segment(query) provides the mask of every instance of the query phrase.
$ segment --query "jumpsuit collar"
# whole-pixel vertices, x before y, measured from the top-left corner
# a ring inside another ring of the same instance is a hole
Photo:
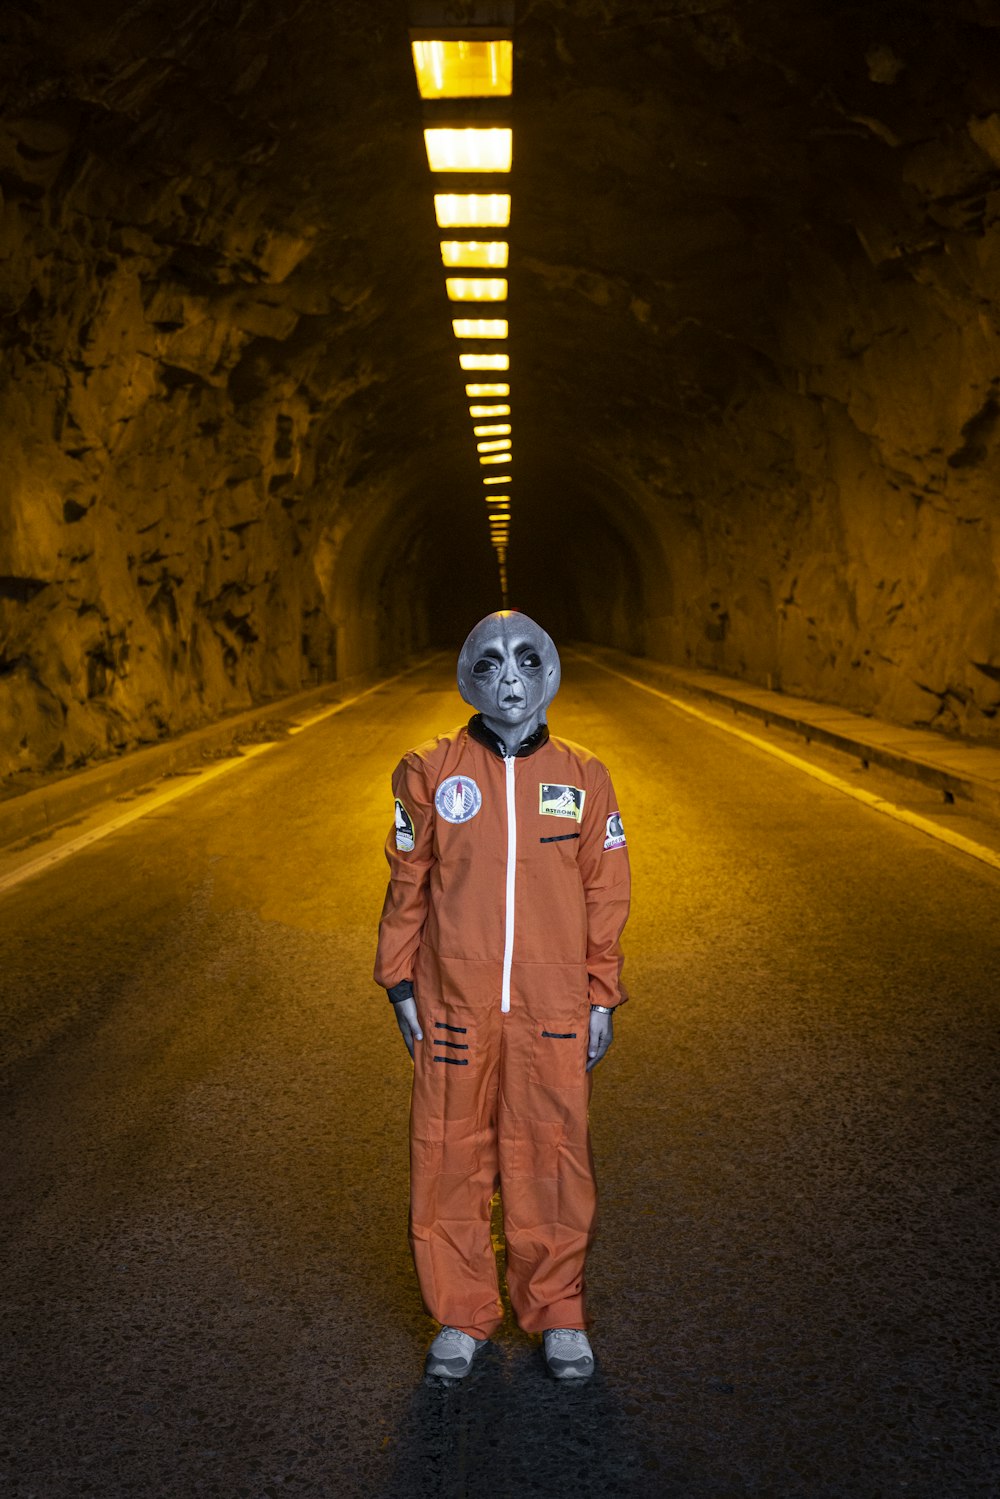
[[[504,743],[484,722],[481,714],[476,713],[468,722],[468,731],[470,736],[497,756],[503,759],[507,753]],[[524,739],[513,753],[514,757],[527,757],[542,747],[549,740],[549,732],[547,724],[542,722],[531,735]]]

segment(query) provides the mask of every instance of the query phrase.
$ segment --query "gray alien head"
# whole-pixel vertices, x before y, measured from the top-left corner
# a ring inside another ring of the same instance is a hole
[[[546,720],[546,711],[559,687],[561,675],[560,659],[554,643],[545,630],[526,615],[506,610],[488,615],[472,629],[459,654],[457,676],[459,690],[464,700],[481,713],[484,721],[505,743],[512,729],[522,741]]]

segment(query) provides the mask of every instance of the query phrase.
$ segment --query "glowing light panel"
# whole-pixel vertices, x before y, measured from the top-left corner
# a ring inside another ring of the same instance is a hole
[[[466,384],[465,389],[466,393],[469,398],[485,397],[489,396],[506,397],[510,395],[510,384],[495,383],[497,384]]]
[[[512,129],[507,127],[469,128],[434,127],[423,130],[429,165],[432,172],[506,172],[511,169],[512,151]]]
[[[509,356],[505,354],[460,354],[460,365],[463,370],[505,370],[509,368]]]
[[[482,453],[495,452],[512,449],[512,443],[510,438],[498,439],[500,440],[486,441],[477,443],[477,452]]]
[[[461,278],[447,277],[446,282],[446,289],[449,299],[455,301],[505,301],[508,295],[508,282],[506,278],[491,278],[481,277]]]
[[[419,92],[423,99],[509,96],[512,91],[513,50],[511,41],[497,40],[484,41],[468,40],[449,41],[431,40],[412,43],[413,60]]]
[[[504,476],[484,476],[483,481],[484,485],[499,484],[509,484],[511,481],[511,477],[509,474]]]
[[[507,464],[512,461],[512,452],[505,452],[479,456],[480,465],[503,464]]]
[[[470,415],[474,418],[484,418],[496,416],[505,416],[511,414],[511,409],[509,405],[473,405],[469,407]]]
[[[497,424],[493,425],[478,425],[473,427],[473,432],[476,437],[486,437],[505,436],[510,434],[512,429],[510,424]]]
[[[506,227],[510,221],[511,198],[509,194],[434,194],[436,220],[439,227],[444,228],[463,226],[490,227]]]
[[[462,268],[505,269],[508,263],[508,244],[504,241],[481,242],[473,240],[467,241],[442,241],[440,246],[443,264],[448,268]]]
[[[467,338],[502,339],[508,337],[508,319],[467,319],[453,319],[453,328],[456,338]]]

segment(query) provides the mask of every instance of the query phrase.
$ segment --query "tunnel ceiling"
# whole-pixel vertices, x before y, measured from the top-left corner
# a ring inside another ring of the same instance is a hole
[[[831,0],[682,0],[627,4],[521,0],[516,19],[510,298],[516,461],[512,596],[564,630],[777,681],[904,718],[989,733],[1000,696],[1000,642],[989,584],[997,575],[992,466],[1000,387],[996,350],[1000,165],[1000,15],[987,3],[842,4]],[[312,678],[359,669],[456,632],[498,599],[474,450],[450,328],[403,3],[226,0],[8,1],[0,25],[3,396],[7,491],[0,518],[0,718],[14,747],[1,769],[71,762]],[[950,644],[928,641],[928,619],[953,586],[979,599]]]

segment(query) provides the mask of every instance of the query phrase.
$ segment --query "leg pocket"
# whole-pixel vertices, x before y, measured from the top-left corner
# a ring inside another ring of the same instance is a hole
[[[434,1007],[422,1022],[423,1035],[415,1065],[411,1106],[411,1167],[417,1172],[452,1172],[456,1154],[481,1155],[495,1112],[491,1105],[491,1088],[495,1079],[484,1037],[473,1017],[453,1015],[447,1008]]]
[[[587,1026],[575,1022],[536,1022],[533,1038],[528,1080],[531,1118],[563,1122],[576,1115],[587,1090],[586,1055],[589,1033]]]

